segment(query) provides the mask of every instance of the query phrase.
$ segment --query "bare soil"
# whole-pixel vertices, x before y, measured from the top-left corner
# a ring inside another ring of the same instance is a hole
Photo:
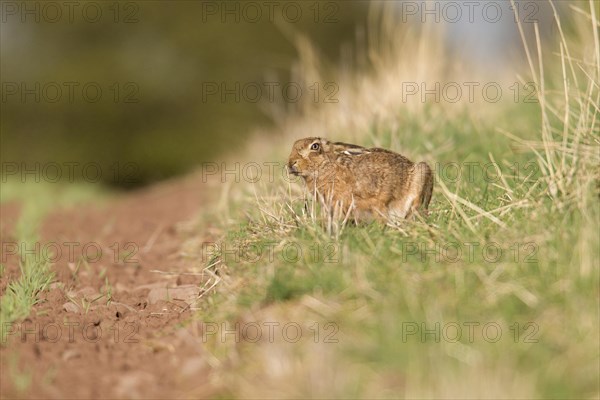
[[[152,398],[209,397],[214,394],[210,381],[210,366],[198,332],[194,333],[188,324],[191,314],[190,305],[202,294],[203,280],[202,276],[177,274],[199,266],[199,260],[186,259],[179,250],[186,234],[179,228],[180,224],[193,220],[207,200],[207,186],[196,179],[188,178],[162,184],[119,197],[105,204],[57,210],[46,217],[40,232],[42,246],[52,251],[55,280],[50,290],[41,294],[41,300],[27,319],[2,328],[10,334],[0,348],[1,398]],[[3,204],[1,232],[3,242],[15,241],[14,230],[20,209],[19,204]],[[7,259],[6,271],[0,282],[0,293],[4,293],[8,281],[19,276],[18,258],[14,256]],[[173,272],[173,274],[160,273],[155,270]]]

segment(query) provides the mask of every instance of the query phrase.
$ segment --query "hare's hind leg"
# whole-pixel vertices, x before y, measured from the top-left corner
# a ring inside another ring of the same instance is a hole
[[[422,197],[421,202],[424,210],[427,211],[432,196],[434,181],[433,173],[429,166],[426,163],[422,162],[419,164],[423,170],[422,174],[424,179],[423,182],[423,189],[421,193]]]
[[[426,216],[428,213],[428,206],[431,198],[433,187],[433,175],[429,166],[425,162],[420,162],[414,166],[414,168],[407,198],[408,200],[406,218],[407,218],[415,213],[420,213]]]
[[[401,199],[391,202],[388,207],[388,214],[390,219],[407,219],[414,216],[417,212],[427,216],[427,209],[431,198],[433,187],[433,175],[429,166],[423,162],[414,165],[411,175],[411,179],[405,195]]]
[[[388,216],[391,220],[395,220],[406,219],[409,215],[411,211],[412,205],[414,203],[415,197],[412,193],[408,193],[403,199],[394,201],[389,204],[388,209]]]

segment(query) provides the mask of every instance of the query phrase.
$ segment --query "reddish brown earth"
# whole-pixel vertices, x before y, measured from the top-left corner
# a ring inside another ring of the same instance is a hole
[[[43,244],[52,243],[55,262],[52,267],[57,277],[50,290],[41,294],[41,300],[27,319],[3,328],[10,333],[0,348],[1,398],[152,398],[209,397],[214,394],[209,383],[210,369],[200,335],[187,325],[192,313],[190,309],[202,297],[207,277],[179,272],[202,269],[202,262],[184,257],[179,248],[190,232],[180,228],[182,223],[192,221],[207,201],[206,185],[190,178],[160,185],[120,197],[100,206],[84,206],[52,212],[43,222],[40,233]],[[2,242],[15,241],[14,229],[20,210],[18,203],[2,205]],[[0,282],[0,292],[4,293],[8,281],[20,275],[16,256],[7,259],[6,272]],[[87,255],[87,263],[81,261],[82,252]],[[174,272],[168,275],[153,270]],[[113,297],[108,301],[108,290]]]

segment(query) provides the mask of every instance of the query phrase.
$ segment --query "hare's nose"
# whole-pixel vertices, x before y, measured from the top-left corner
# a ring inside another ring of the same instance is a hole
[[[292,173],[297,173],[298,171],[296,166],[297,162],[298,161],[293,161],[295,162],[289,162],[288,165],[288,170]]]

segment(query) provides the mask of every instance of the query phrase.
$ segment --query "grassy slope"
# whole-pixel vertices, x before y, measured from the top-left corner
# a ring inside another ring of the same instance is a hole
[[[336,110],[315,111],[286,124],[287,135],[274,146],[257,139],[253,162],[285,158],[293,139],[325,131],[338,140],[352,140],[364,145],[382,145],[443,166],[459,162],[464,173],[456,180],[450,170],[438,169],[431,214],[425,223],[412,221],[397,227],[338,225],[333,234],[327,233],[326,222],[304,211],[305,197],[297,184],[290,184],[278,174],[273,184],[262,178],[257,184],[224,184],[221,218],[207,218],[227,232],[220,243],[222,251],[215,251],[208,265],[224,279],[202,315],[202,321],[260,323],[265,336],[265,322],[298,323],[302,328],[302,340],[291,344],[276,330],[274,339],[236,345],[231,337],[209,336],[209,350],[214,353],[224,394],[242,397],[358,397],[486,397],[553,398],[598,396],[598,232],[600,213],[598,198],[598,59],[581,45],[584,39],[573,38],[569,48],[575,60],[596,59],[591,65],[576,61],[596,83],[579,71],[572,75],[563,57],[564,73],[570,83],[567,102],[562,87],[561,58],[552,54],[554,67],[543,75],[534,67],[535,79],[556,91],[539,94],[539,105],[505,103],[455,106],[387,103],[377,113],[369,100],[393,90],[388,80],[410,81],[392,57],[375,71],[373,79],[352,89],[339,101],[349,108],[343,116]],[[466,174],[464,162],[476,162],[475,175]],[[481,173],[491,160],[495,163],[486,180]],[[423,76],[435,75],[444,67],[430,67]],[[420,63],[423,55],[414,49],[412,63]],[[304,65],[305,74],[318,73],[318,67]],[[324,339],[335,330],[336,344]],[[462,250],[457,261],[453,249],[457,246]],[[565,126],[564,110],[571,114]],[[198,246],[196,256],[206,251]]]

